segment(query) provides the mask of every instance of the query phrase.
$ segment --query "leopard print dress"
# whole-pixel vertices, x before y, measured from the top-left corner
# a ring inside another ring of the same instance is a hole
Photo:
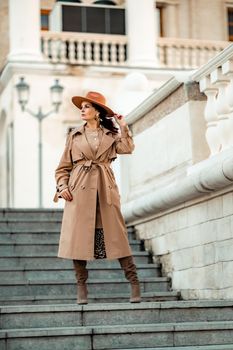
[[[96,218],[94,248],[94,258],[97,259],[102,259],[106,258],[106,254],[104,238],[104,234],[102,222],[101,217],[99,201],[98,192],[97,194],[97,195]],[[85,134],[87,141],[89,144],[94,155],[97,151],[101,140],[102,134],[102,128],[92,129],[85,127]]]

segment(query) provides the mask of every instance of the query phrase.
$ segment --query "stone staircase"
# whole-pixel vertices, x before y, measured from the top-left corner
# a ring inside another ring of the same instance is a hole
[[[20,350],[24,349],[43,350],[92,350],[97,349],[105,350],[128,349],[167,350],[171,349],[182,350],[218,350],[233,349],[233,301],[179,301],[179,293],[170,290],[170,279],[161,275],[161,269],[159,264],[152,263],[152,259],[148,252],[144,251],[143,243],[137,240],[133,228],[128,228],[130,242],[132,246],[141,284],[143,301],[139,304],[129,304],[130,287],[117,261],[96,261],[88,262],[89,276],[88,286],[89,294],[89,304],[81,306],[76,304],[76,284],[72,260],[56,258],[57,252],[62,212],[58,210],[11,210],[0,210],[0,350]]]

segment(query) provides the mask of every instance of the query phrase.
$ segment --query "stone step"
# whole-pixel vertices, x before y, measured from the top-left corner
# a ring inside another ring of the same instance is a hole
[[[189,322],[194,322],[227,321],[233,321],[233,315],[232,310],[233,302],[224,301],[201,301],[157,302],[142,302],[139,304],[121,303],[115,304],[90,304],[82,306],[76,304],[66,305],[46,305],[1,306],[0,317],[0,323],[3,329],[40,328],[52,327],[91,326],[125,325],[142,324]]]
[[[72,260],[68,259],[57,258],[54,255],[49,257],[43,256],[45,257],[16,257],[18,256],[10,257],[0,257],[0,265],[1,269],[13,269],[19,266],[24,269],[42,269],[46,270],[55,268],[56,269],[64,269],[73,268]],[[100,260],[93,260],[87,262],[87,268],[98,268],[102,269],[107,268],[114,268],[119,267],[119,263],[117,259],[111,260],[102,259]],[[137,261],[137,266],[140,265],[146,266],[153,267],[154,265],[159,267],[161,265],[152,263],[151,258],[147,253],[147,255],[143,254],[143,255],[135,253],[134,256],[136,263]]]
[[[36,305],[65,304],[76,304],[76,293],[68,295],[64,293],[64,294],[58,296],[56,295],[38,295],[16,296],[8,295],[4,297],[0,295],[0,305]],[[107,293],[109,294],[103,293],[99,295],[89,293],[88,297],[89,303],[95,303],[93,304],[100,303],[104,304],[111,303],[120,303],[129,302],[129,292],[125,293]],[[180,293],[176,291],[167,291],[165,292],[142,292],[142,300],[146,302],[150,302],[152,301],[156,302],[161,301],[172,301],[180,299]]]
[[[233,350],[233,342],[232,344],[220,345],[213,345],[195,346],[191,346],[185,347],[187,346],[177,347],[164,347],[160,348],[162,347],[144,348],[138,348],[135,350]],[[116,349],[114,349],[112,348],[107,350],[119,350],[115,348]],[[122,350],[133,350],[128,348],[129,349],[119,349]]]
[[[10,244],[14,243],[31,244],[41,244],[45,243],[54,244],[58,244],[60,236],[60,232],[46,232],[42,233],[38,232],[10,233],[5,233],[7,232],[3,233],[0,233],[0,244]],[[128,236],[130,244],[131,243],[135,243],[140,244],[143,248],[143,241],[137,240],[131,234]]]
[[[7,280],[38,279],[69,279],[73,278],[74,274],[74,269],[71,265],[67,268],[61,267],[56,267],[52,266],[52,268],[42,269],[37,266],[34,268],[21,266],[9,267],[8,266],[2,267],[0,265],[0,280]],[[118,262],[119,266],[107,267],[102,265],[102,268],[97,266],[92,268],[92,266],[88,267],[89,278],[103,279],[104,278],[121,278],[125,275]],[[142,264],[137,266],[138,277],[161,277],[160,265],[156,264]]]
[[[76,283],[75,278],[68,280],[61,279],[63,280],[50,280],[46,279],[42,280],[13,280],[15,281],[7,280],[0,280],[0,295],[3,296],[12,295],[10,296],[19,295],[55,295],[59,296],[65,293],[68,294],[76,294]],[[92,295],[94,292],[97,296],[104,292],[105,293],[118,293],[130,291],[130,285],[128,281],[124,278],[114,279],[108,279],[88,279],[88,289]],[[169,291],[170,285],[170,279],[165,277],[145,277],[140,279],[141,287],[141,292],[164,291]]]
[[[32,255],[29,251],[27,254],[9,254],[7,257],[6,254],[3,256],[0,255],[0,266],[6,266],[10,267],[15,266],[21,266],[34,268],[36,266],[46,269],[56,263],[57,264],[59,260],[62,261],[66,259],[64,259],[58,258],[54,253],[46,252],[41,252],[37,254]],[[152,262],[152,258],[148,252],[140,251],[142,252],[133,252],[133,255],[135,259],[135,263],[138,264],[144,263],[143,264]],[[105,263],[109,262],[106,259]]]
[[[51,235],[53,234],[59,236],[60,232],[61,224],[54,223],[50,224],[49,222],[44,225],[43,223],[39,223],[41,224],[39,226],[37,222],[33,223],[33,227],[29,227],[21,228],[16,224],[15,223],[15,228],[9,228],[1,230],[0,228],[0,236],[2,241],[4,241],[5,237],[10,238],[8,237],[16,235],[20,237],[31,235],[29,236],[36,235],[34,236],[39,235],[39,236],[44,235]],[[131,240],[135,240],[135,232],[128,229],[128,238]]]
[[[61,220],[55,220],[51,221],[44,220],[38,225],[39,220],[32,221],[26,220],[28,221],[1,221],[0,224],[0,233],[3,232],[11,232],[11,231],[15,232],[16,230],[19,232],[29,231],[36,232],[40,232],[41,228],[43,230],[42,232],[45,230],[49,231],[60,230],[61,226]]]
[[[4,209],[0,210],[0,219],[1,221],[8,220],[8,221],[13,220],[19,220],[17,221],[24,220],[33,220],[37,221],[48,220],[54,221],[52,220],[57,219],[61,220],[63,214],[63,210],[59,209],[38,209],[34,208],[36,209]]]
[[[233,343],[233,321],[221,321],[219,322],[212,321],[208,322],[197,322],[154,324],[145,325],[145,324],[124,325],[77,327],[79,326],[67,327],[35,328],[27,329],[9,329],[0,331],[0,338],[2,349],[23,349],[25,350],[30,349],[36,350],[56,348],[56,350],[65,349],[93,350],[120,349],[124,348],[135,349],[141,347],[165,347],[210,345],[225,344]]]
[[[16,254],[18,253],[22,254],[26,254],[30,251],[30,254],[37,254],[41,252],[50,252],[56,254],[58,250],[58,243],[56,243],[52,244],[47,242],[43,243],[30,243],[16,242],[18,243],[10,242],[12,243],[1,242],[0,245],[0,256],[8,256],[12,254]],[[135,240],[133,241],[131,240],[130,246],[131,244],[132,251],[143,251],[143,246],[140,242]]]

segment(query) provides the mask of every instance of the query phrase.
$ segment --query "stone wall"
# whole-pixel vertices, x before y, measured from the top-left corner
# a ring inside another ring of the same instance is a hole
[[[212,198],[207,196],[196,202],[191,202],[184,206],[176,208],[149,221],[136,225],[139,237],[145,239],[145,243],[148,250],[152,251],[154,255],[159,255],[163,268],[163,275],[172,277],[172,288],[175,290],[180,290],[184,299],[211,299],[215,298],[220,299],[229,299],[233,297],[233,206],[233,195],[231,186],[226,193],[215,194]]]

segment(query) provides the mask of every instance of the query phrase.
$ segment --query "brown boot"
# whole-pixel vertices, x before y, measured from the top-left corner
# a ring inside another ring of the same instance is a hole
[[[78,291],[77,296],[77,303],[83,305],[81,304],[86,304],[88,303],[87,299],[87,295],[88,293],[87,288],[86,281],[88,277],[88,271],[86,268],[87,261],[85,260],[73,260],[74,268],[75,268],[75,272],[77,283],[77,287]]]
[[[118,259],[121,266],[124,271],[126,279],[130,282],[131,286],[131,293],[130,302],[133,303],[138,303],[141,301],[140,290],[140,285],[137,274],[136,267],[136,266],[134,262],[133,256],[130,256],[121,258]]]

